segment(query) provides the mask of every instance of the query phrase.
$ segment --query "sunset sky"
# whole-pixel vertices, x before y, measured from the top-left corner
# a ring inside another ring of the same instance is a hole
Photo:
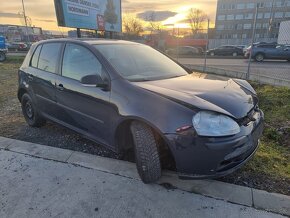
[[[186,19],[186,12],[191,8],[198,8],[203,10],[208,14],[212,21],[214,21],[215,17],[216,4],[217,0],[195,0],[191,1],[185,0],[128,0],[122,0],[122,7],[123,13],[145,14],[149,11],[154,11],[158,17],[162,20],[164,24],[176,24],[180,21]],[[26,14],[28,16],[32,19],[32,24],[35,26],[41,27],[45,30],[66,31],[66,28],[61,28],[57,26],[57,25],[53,0],[24,0],[25,4]],[[19,13],[22,12],[22,7],[21,0],[1,0],[0,15],[0,24],[13,24],[24,25],[24,19],[19,17]],[[180,24],[181,27],[185,25]]]

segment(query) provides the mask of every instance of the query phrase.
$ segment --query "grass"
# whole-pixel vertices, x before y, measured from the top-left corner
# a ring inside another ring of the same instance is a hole
[[[24,59],[24,57],[7,57],[7,59],[4,63],[0,62],[0,105],[12,98],[16,97],[18,81],[17,74],[17,72],[22,63]]]
[[[276,87],[268,85],[260,85],[253,82],[253,85],[257,92],[260,100],[260,107],[264,112],[266,125],[259,150],[253,159],[243,169],[243,171],[258,174],[269,175],[269,177],[279,179],[290,179],[290,89],[283,87]],[[0,63],[0,106],[5,102],[14,98],[16,98],[17,84],[17,72],[23,60],[23,57],[9,57],[5,63]]]
[[[253,84],[253,85],[257,92],[259,97],[260,103],[259,102],[260,108],[265,112],[265,128],[260,147],[254,159],[248,163],[245,169],[246,171],[248,170],[258,172],[266,175],[270,175],[279,178],[286,178],[290,179],[290,89],[285,87],[276,87],[268,85],[261,85]]]

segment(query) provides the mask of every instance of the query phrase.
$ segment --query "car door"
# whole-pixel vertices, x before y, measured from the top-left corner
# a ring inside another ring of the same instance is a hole
[[[32,57],[28,71],[27,71],[29,83],[31,89],[34,94],[35,102],[40,113],[41,113],[45,116],[54,116],[56,108],[55,83],[56,75],[59,71],[58,66],[59,65],[60,53],[62,47],[62,43],[44,43],[46,44],[41,44],[36,48]]]
[[[99,88],[95,85],[85,85],[80,82],[84,76],[93,75],[98,75],[105,81],[109,81],[109,76],[95,55],[87,48],[82,45],[71,43],[67,43],[65,47],[63,55],[61,75],[56,78],[56,96],[58,112],[57,119],[65,125],[85,135],[94,140],[106,145],[110,146],[111,137],[110,136],[110,114],[112,113],[113,109],[110,103],[110,91]]]

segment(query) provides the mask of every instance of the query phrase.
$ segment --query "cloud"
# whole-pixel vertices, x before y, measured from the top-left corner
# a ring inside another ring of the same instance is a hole
[[[10,13],[4,12],[0,12],[0,17],[11,18],[20,18],[20,15],[16,13]]]
[[[150,10],[152,11],[147,11],[140,13],[137,14],[137,17],[145,21],[163,21],[167,19],[176,15],[177,14],[176,12],[168,11],[154,11]]]

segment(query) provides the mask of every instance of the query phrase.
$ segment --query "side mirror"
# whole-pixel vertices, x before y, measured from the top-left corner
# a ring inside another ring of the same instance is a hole
[[[80,82],[85,86],[95,86],[103,89],[107,89],[108,88],[108,84],[104,82],[100,75],[88,75],[83,77],[82,77]]]

